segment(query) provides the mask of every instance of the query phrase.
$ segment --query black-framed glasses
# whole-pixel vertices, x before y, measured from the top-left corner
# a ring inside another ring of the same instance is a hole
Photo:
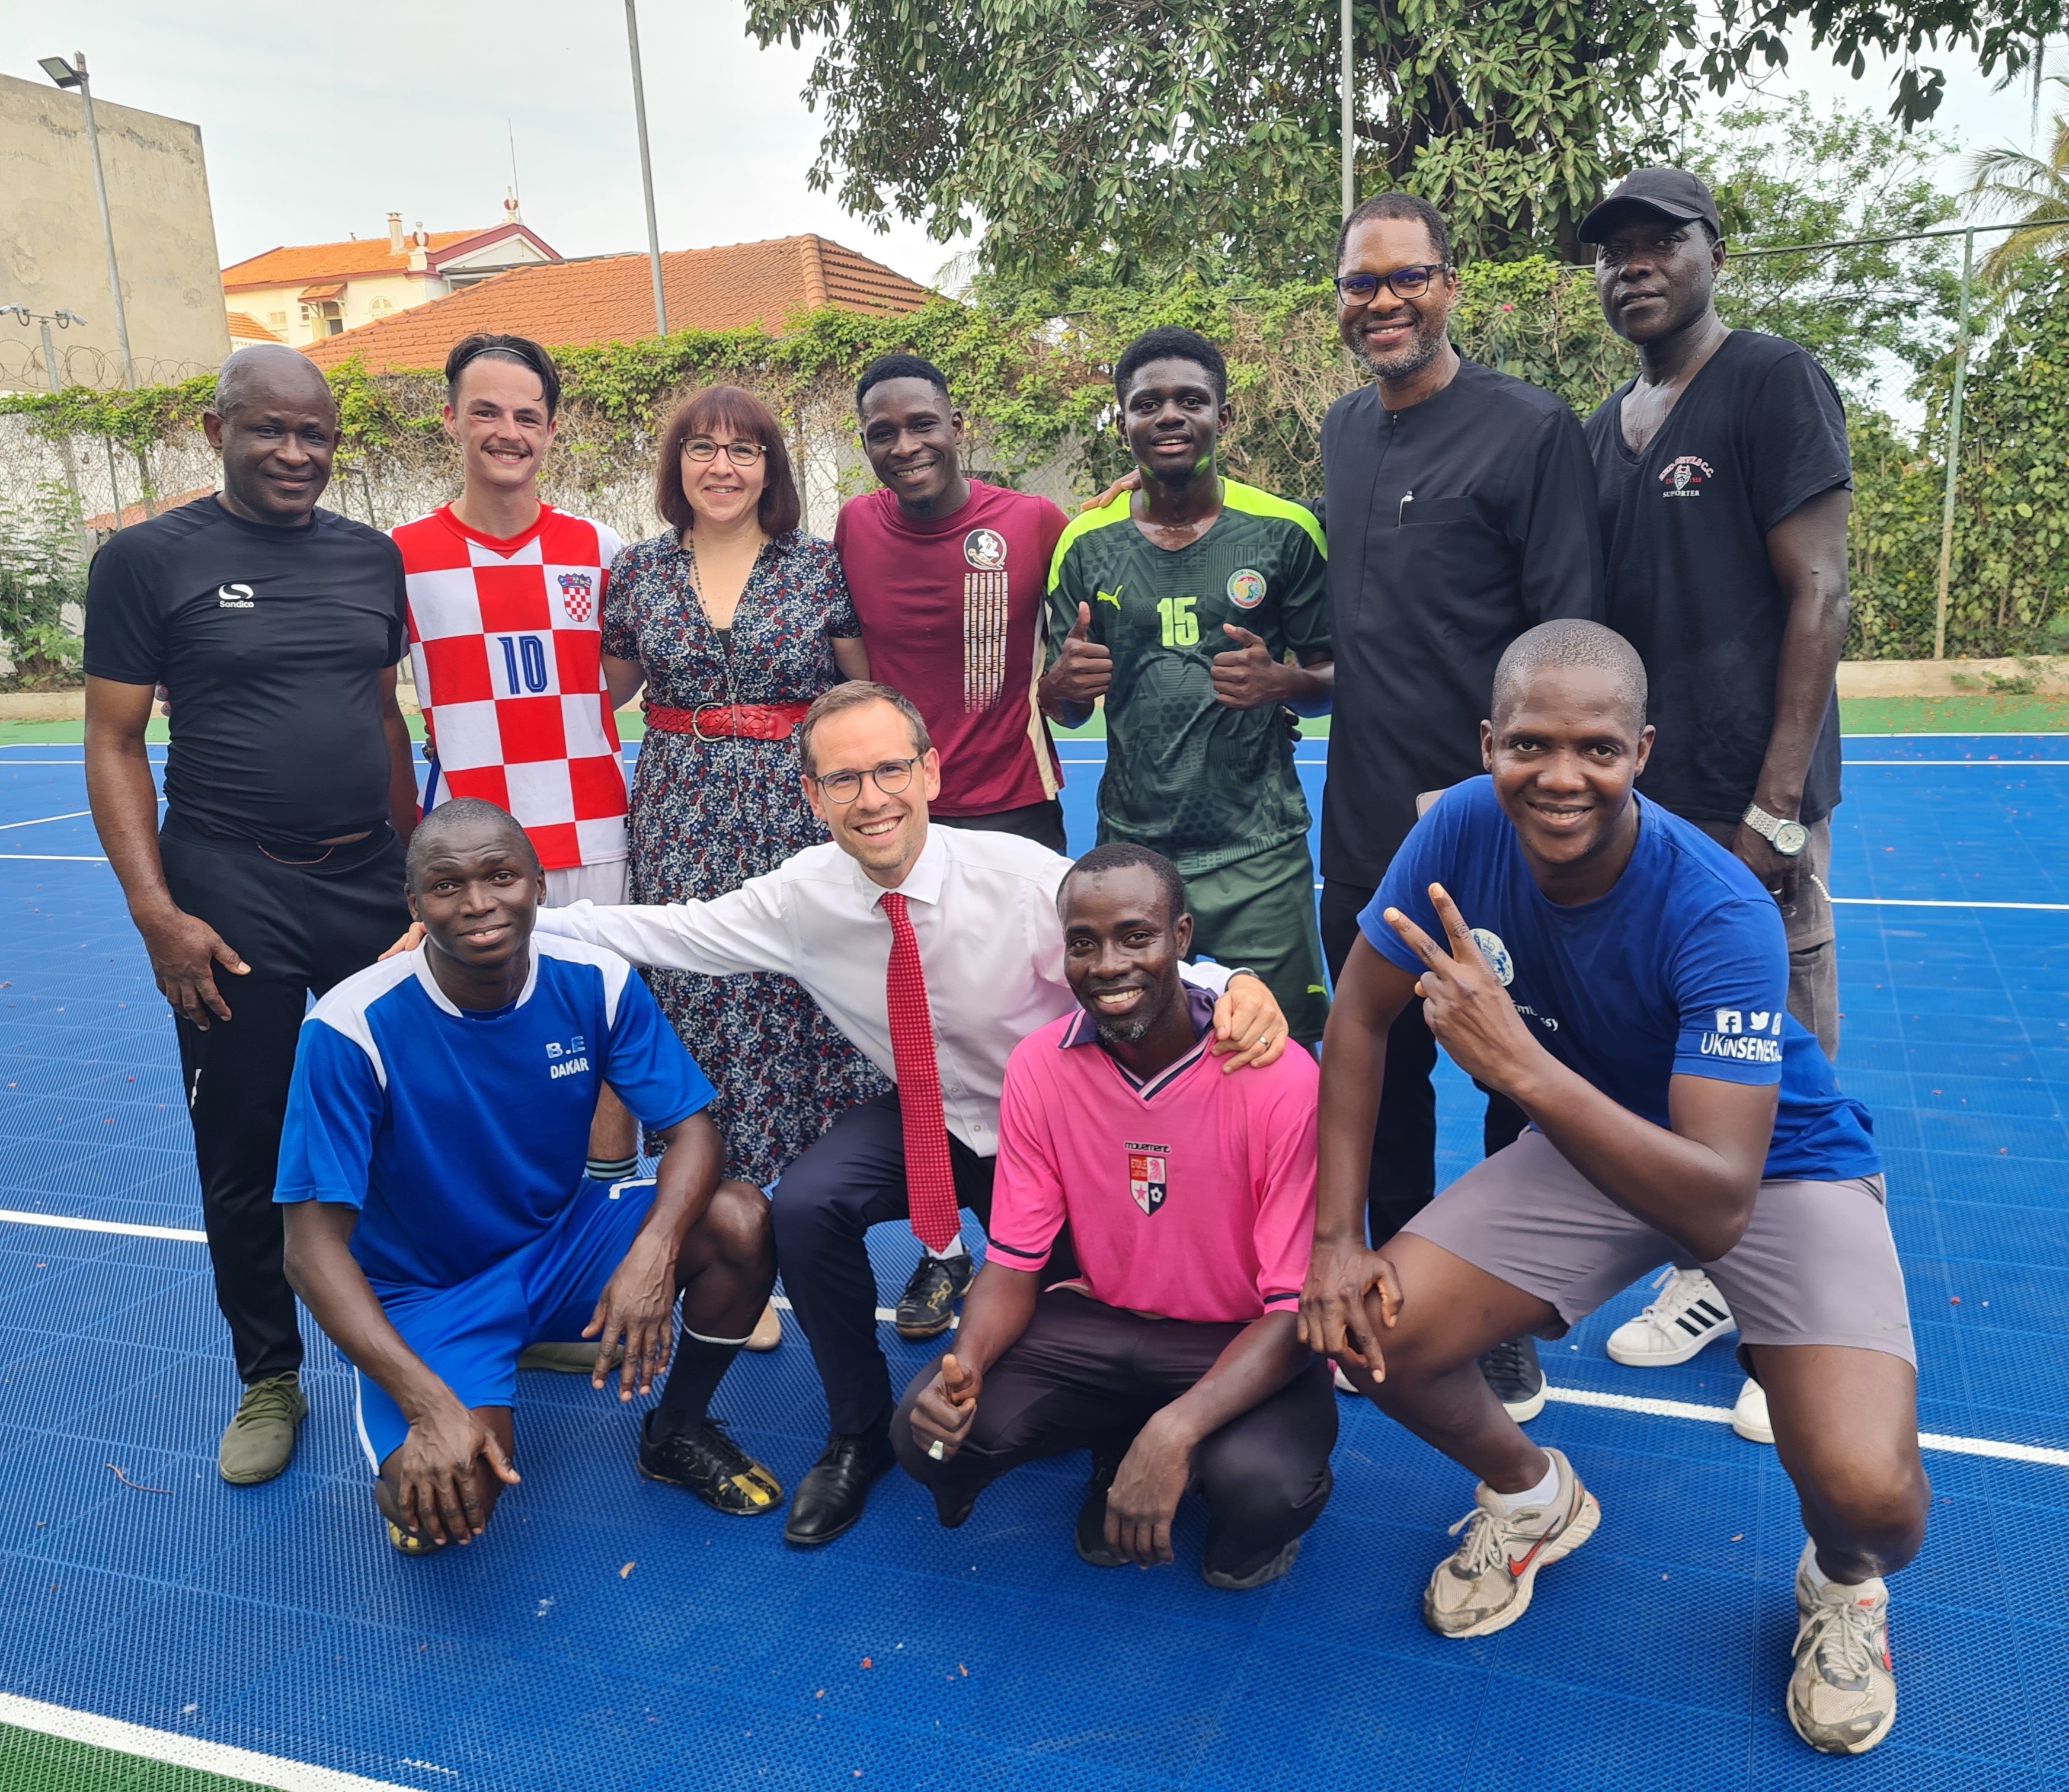
[[[844,806],[859,798],[865,776],[873,781],[879,792],[887,796],[900,794],[911,784],[914,770],[922,755],[885,762],[866,772],[843,771],[813,778],[822,794],[830,802]]]
[[[734,464],[743,467],[752,466],[768,452],[765,446],[758,442],[739,438],[721,444],[708,438],[694,438],[685,441],[681,451],[685,458],[700,463],[708,463],[716,459],[722,449]]]
[[[1425,295],[1432,282],[1447,271],[1447,264],[1442,263],[1401,267],[1384,276],[1361,271],[1340,276],[1333,283],[1341,303],[1354,307],[1371,303],[1383,284],[1402,299],[1412,299]]]

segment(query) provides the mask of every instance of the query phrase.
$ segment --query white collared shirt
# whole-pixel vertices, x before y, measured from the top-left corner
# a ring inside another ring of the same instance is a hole
[[[1055,896],[1071,860],[1016,835],[935,825],[902,885],[925,980],[948,1130],[981,1157],[997,1154],[999,1101],[1008,1056],[1027,1035],[1078,1008],[1064,976],[1063,936]],[[540,930],[607,947],[639,965],[721,976],[769,970],[795,978],[862,1054],[896,1080],[885,991],[892,930],[880,904],[884,892],[835,843],[805,849],[775,869],[715,900],[655,905],[596,906],[587,901],[538,913]],[[1228,976],[1219,965],[1184,965],[1186,981],[1219,992]]]

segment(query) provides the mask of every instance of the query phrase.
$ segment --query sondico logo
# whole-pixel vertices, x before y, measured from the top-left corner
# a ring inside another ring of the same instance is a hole
[[[1715,1029],[1702,1036],[1699,1049],[1703,1055],[1765,1063],[1780,1063],[1783,1057],[1781,1040],[1782,1011],[1719,1010],[1714,1010]]]
[[[255,607],[253,590],[250,584],[241,582],[229,582],[218,586],[218,608],[248,610]]]
[[[573,1035],[566,1043],[549,1043],[545,1048],[549,1063],[549,1078],[558,1079],[589,1072],[590,1066],[586,1053],[586,1043],[583,1035]]]

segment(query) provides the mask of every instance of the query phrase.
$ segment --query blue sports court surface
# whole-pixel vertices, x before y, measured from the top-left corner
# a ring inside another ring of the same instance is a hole
[[[1605,1512],[1596,1540],[1545,1576],[1522,1623],[1483,1642],[1442,1641],[1419,1622],[1419,1590],[1472,1498],[1470,1480],[1365,1406],[1345,1400],[1335,1497],[1288,1580],[1247,1596],[1210,1591],[1197,1577],[1202,1514],[1181,1512],[1178,1565],[1149,1574],[1082,1566],[1069,1541],[1084,1459],[1022,1472],[990,1492],[964,1529],[941,1532],[920,1490],[894,1473],[859,1530],[818,1554],[786,1550],[777,1519],[730,1520],[632,1473],[632,1418],[580,1381],[526,1376],[516,1415],[524,1478],[479,1545],[410,1561],[386,1547],[350,1420],[350,1372],[307,1322],[312,1413],[291,1471],[256,1490],[222,1484],[214,1456],[236,1388],[210,1288],[170,1025],[87,817],[77,745],[0,749],[0,1721],[56,1728],[55,1707],[159,1733],[255,1752],[277,1786],[618,1789],[1308,1788],[2019,1788],[2069,1782],[2069,737],[1852,736],[1834,853],[1845,1013],[1842,1080],[1874,1111],[1920,1338],[1934,1527],[1921,1561],[1896,1582],[1892,1630],[1903,1708],[1892,1738],[1856,1762],[1814,1757],[1782,1713],[1801,1525],[1773,1451],[1740,1441],[1723,1422],[1740,1382],[1724,1342],[1680,1369],[1636,1372],[1606,1358],[1606,1334],[1643,1303],[1641,1285],[1544,1355],[1556,1395],[1532,1433],[1573,1454]],[[796,1333],[771,1357],[742,1358],[714,1406],[790,1486],[820,1448],[825,1409]],[[1470,1087],[1444,1073],[1445,1173],[1465,1168],[1479,1135]],[[1073,839],[1088,844],[1100,744],[1066,743]],[[901,1288],[915,1246],[888,1227],[875,1240],[885,1298]],[[1318,797],[1324,744],[1307,741],[1300,761]],[[896,1369],[924,1360],[884,1328]]]

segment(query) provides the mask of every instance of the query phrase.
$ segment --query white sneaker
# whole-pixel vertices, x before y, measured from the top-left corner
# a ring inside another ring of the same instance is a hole
[[[1787,1708],[1792,1725],[1806,1743],[1821,1752],[1836,1754],[1864,1754],[1887,1736],[1896,1716],[1896,1693],[1887,1642],[1887,1591],[1879,1578],[1851,1586],[1834,1583],[1817,1590],[1800,1565],[1795,1590],[1800,1624],[1794,1648],[1796,1665],[1788,1686]]]
[[[1736,1331],[1736,1324],[1723,1296],[1704,1271],[1668,1268],[1651,1285],[1659,1292],[1638,1317],[1616,1328],[1607,1341],[1607,1354],[1619,1363],[1638,1367],[1670,1366],[1688,1361],[1714,1338]]]
[[[1435,1569],[1426,1590],[1422,1612],[1426,1626],[1441,1635],[1462,1639],[1489,1635],[1515,1623],[1531,1603],[1537,1571],[1563,1558],[1585,1543],[1600,1525],[1601,1514],[1597,1499],[1581,1485],[1565,1455],[1555,1448],[1545,1452],[1559,1472],[1556,1491],[1548,1506],[1509,1512],[1502,1496],[1481,1484],[1473,1512],[1450,1529],[1467,1533],[1457,1551]]]
[[[1776,1442],[1765,1393],[1760,1382],[1749,1378],[1745,1383],[1732,1411],[1731,1427],[1739,1436],[1757,1443],[1772,1445]]]

